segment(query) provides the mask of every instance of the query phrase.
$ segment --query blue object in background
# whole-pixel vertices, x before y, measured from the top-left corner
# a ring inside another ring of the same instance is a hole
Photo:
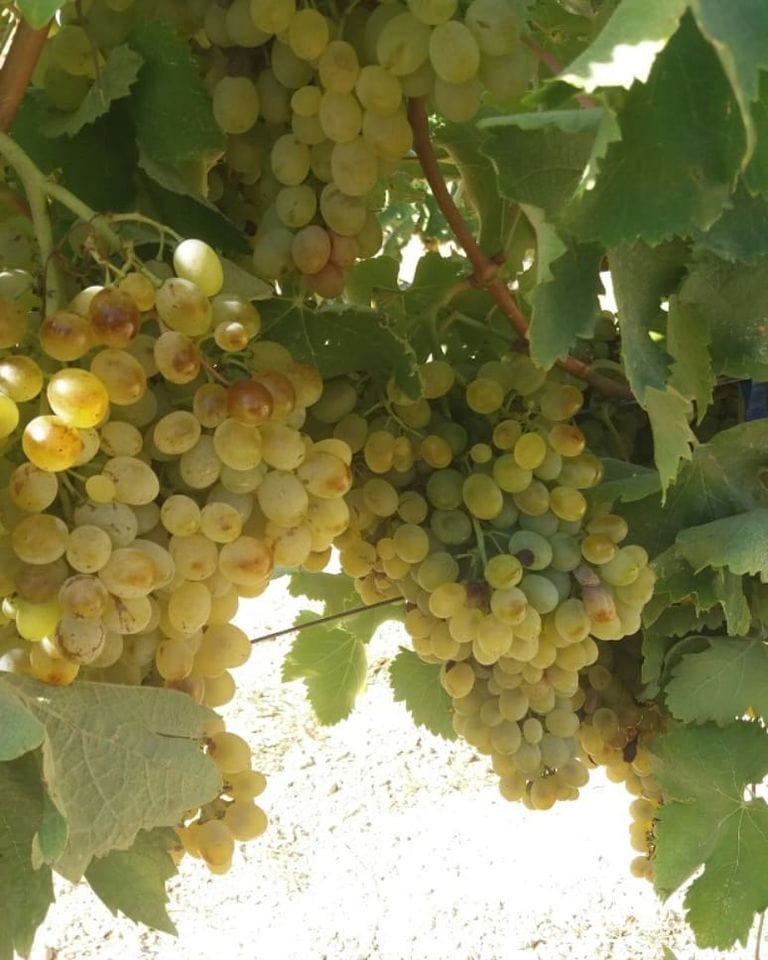
[[[768,417],[768,383],[748,380],[741,383],[741,389],[744,402],[745,413],[744,416],[745,421],[757,420]]]

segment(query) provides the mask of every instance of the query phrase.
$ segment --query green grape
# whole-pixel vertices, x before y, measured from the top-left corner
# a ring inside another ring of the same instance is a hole
[[[99,570],[98,575],[106,587],[113,595],[122,599],[129,599],[145,596],[154,588],[156,576],[155,567],[150,557],[141,550],[126,547],[113,550],[106,564]]]
[[[363,67],[356,80],[355,91],[358,99],[365,110],[383,116],[388,116],[397,112],[401,105],[403,96],[402,87],[398,79],[386,70],[377,65],[369,65]]]
[[[485,581],[493,588],[499,590],[516,586],[522,577],[523,573],[523,568],[519,559],[511,554],[499,554],[489,559],[484,571]]]
[[[80,668],[78,664],[66,659],[50,656],[43,648],[41,643],[33,645],[29,652],[29,672],[35,678],[50,685],[59,686],[66,686],[72,683],[76,678]]]
[[[515,504],[522,513],[528,514],[534,516],[539,516],[544,514],[548,511],[550,503],[550,497],[548,488],[538,480],[533,480],[527,489],[513,495]]]
[[[43,384],[43,373],[38,364],[31,358],[22,355],[16,356],[13,355],[0,359],[0,389],[15,403],[22,403],[33,399],[40,394]]]
[[[357,54],[353,46],[345,41],[341,40],[333,40],[328,43],[318,61],[317,68],[321,84],[328,91],[340,94],[350,94],[354,88],[359,75],[360,69]]]
[[[448,553],[444,551],[436,551],[425,558],[416,571],[415,578],[421,588],[431,593],[440,586],[447,583],[455,582],[459,574],[459,567],[454,558]]]
[[[213,43],[218,46],[229,46],[235,43],[238,47],[253,48],[258,47],[269,41],[269,34],[256,26],[251,16],[250,0],[234,0],[224,16],[223,27],[225,42],[221,43],[221,35],[217,41],[211,38]],[[206,9],[206,28],[213,25],[210,21]]]
[[[626,546],[618,550],[613,558],[601,565],[599,573],[602,580],[616,587],[625,587],[633,583],[638,577],[641,571],[647,567],[648,561],[648,555],[642,547],[636,546]]]
[[[439,585],[429,596],[429,610],[435,617],[447,618],[451,617],[466,604],[466,589],[463,584],[455,582],[450,582]]]
[[[375,517],[391,517],[397,512],[399,501],[399,495],[394,487],[387,480],[380,478],[370,478],[363,486],[362,490],[364,503],[367,508]]]
[[[419,21],[431,25],[441,24],[451,19],[456,11],[457,7],[457,0],[407,0],[409,10]]]
[[[331,155],[331,168],[334,184],[348,196],[365,196],[373,190],[379,173],[378,161],[374,152],[360,136],[350,141],[336,144]]]
[[[504,624],[515,626],[521,623],[525,616],[528,604],[528,600],[524,592],[516,586],[510,586],[499,589],[494,589],[490,598],[490,607],[496,618]]]
[[[628,535],[628,527],[626,522],[622,517],[612,514],[608,514],[602,516],[590,518],[586,528],[590,534],[606,534],[616,544],[620,543]]]
[[[310,223],[316,213],[317,205],[317,197],[315,192],[309,185],[303,184],[298,186],[282,187],[275,201],[276,210],[281,221],[289,228],[298,229]]]
[[[268,821],[266,815],[259,806],[244,800],[236,800],[232,805],[228,807],[223,821],[236,840],[247,841],[254,839],[262,835],[268,827]]]
[[[91,41],[87,33],[82,27],[71,24],[65,24],[55,35],[51,41],[51,56],[55,64],[68,74],[92,78],[96,76],[97,65]]]
[[[555,609],[560,601],[559,593],[556,587],[550,580],[543,576],[535,574],[525,574],[520,583],[519,588],[526,597],[529,604],[540,614],[545,614]]]
[[[417,524],[421,524],[426,520],[429,510],[428,504],[424,497],[416,491],[412,490],[406,490],[400,497],[398,505],[398,516],[407,523]]]
[[[576,569],[582,561],[581,551],[578,543],[571,535],[560,532],[553,535],[549,540],[553,557],[551,562],[553,569],[564,572],[569,572]]]
[[[656,580],[656,572],[649,566],[645,566],[639,570],[637,578],[628,584],[614,586],[614,594],[617,601],[630,606],[643,607],[652,597]]]
[[[475,678],[474,670],[467,662],[454,663],[442,669],[440,673],[440,681],[442,686],[451,697],[463,697],[468,695],[474,686]]]
[[[550,430],[547,436],[548,443],[553,450],[564,457],[573,457],[578,456],[584,452],[585,444],[584,434],[576,427],[568,424],[557,423]]]
[[[211,595],[207,587],[202,582],[186,581],[173,590],[168,602],[167,613],[169,622],[174,629],[185,635],[190,635],[205,626],[210,615],[211,605]]]
[[[437,469],[441,469],[447,467],[452,462],[454,454],[448,442],[441,437],[435,434],[430,434],[421,441],[419,448],[419,452],[422,459],[431,467]]]
[[[460,84],[451,83],[440,77],[436,77],[434,82],[433,99],[436,108],[447,120],[457,123],[463,123],[472,119],[477,113],[481,105],[482,87],[476,78]]]
[[[300,480],[293,473],[272,470],[266,475],[257,489],[256,494],[260,508],[267,518],[285,527],[297,526],[305,519],[309,505],[309,497]]]
[[[549,511],[538,516],[524,515],[520,516],[520,525],[521,529],[536,533],[547,539],[551,538],[554,534],[558,532],[560,521],[554,514]]]
[[[233,624],[214,624],[206,628],[199,648],[195,656],[195,670],[200,672],[205,678],[221,676],[225,670],[234,669],[245,664],[250,657],[251,645],[247,635]],[[247,765],[240,768],[245,770]]]
[[[142,450],[144,439],[139,429],[129,423],[119,420],[110,420],[102,426],[99,432],[99,438],[100,450],[108,456],[134,456]],[[199,424],[192,415],[187,415],[196,423],[199,429]]]
[[[433,360],[420,364],[419,369],[419,374],[422,384],[424,397],[429,400],[441,397],[448,393],[454,384],[455,380],[455,373],[452,367],[444,360]]]
[[[420,526],[405,523],[396,529],[393,537],[397,556],[404,561],[410,564],[419,564],[424,560],[429,552],[429,538],[426,532]]]
[[[195,838],[196,847],[200,855],[205,861],[209,868],[216,868],[216,872],[225,871],[229,869],[234,851],[234,838],[232,833],[223,821],[217,820],[209,820],[203,823],[196,825]]]
[[[285,227],[276,227],[258,234],[253,245],[252,261],[254,270],[257,276],[269,279],[279,279],[287,273],[292,265],[291,250],[293,239],[293,233]]]
[[[444,511],[435,509],[430,516],[430,528],[437,540],[446,545],[457,546],[464,543],[470,539],[473,533],[472,522],[465,512],[461,510]]]
[[[520,467],[513,453],[505,453],[496,459],[493,466],[493,479],[501,490],[508,493],[517,494],[526,490],[531,484],[533,477],[532,470]]]
[[[213,249],[205,242],[193,239],[188,239],[181,242],[174,250],[173,259],[174,270],[178,276],[195,284],[200,291],[207,297],[212,297],[219,293],[223,284],[224,275],[221,261]]]
[[[522,24],[513,6],[506,0],[472,0],[466,12],[466,24],[475,37],[480,49],[484,53],[496,56],[507,54],[514,50],[520,42],[520,35]]]
[[[517,509],[511,496],[505,493],[501,512],[489,522],[492,528],[500,530],[510,530],[515,526],[519,518],[519,514]]]
[[[315,274],[322,270],[328,262],[331,251],[331,242],[328,232],[323,228],[317,225],[310,225],[299,231],[292,240],[291,254],[295,267],[305,274]]]
[[[281,84],[271,69],[261,70],[255,84],[259,100],[259,110],[261,118],[267,123],[278,126],[288,123],[290,119],[290,91]]]
[[[411,13],[402,13],[394,16],[381,28],[376,41],[376,58],[380,65],[396,76],[410,74],[419,68],[429,56],[429,44],[431,31],[428,25],[418,20]]]
[[[586,513],[587,505],[585,497],[575,488],[567,486],[558,486],[551,491],[549,497],[549,503],[551,511],[562,520],[570,522],[580,521]]]
[[[536,71],[536,63],[528,50],[521,44],[508,53],[497,56],[483,53],[481,56],[478,74],[480,80],[494,102],[502,105],[511,104],[522,98],[527,90],[530,80]]]
[[[429,58],[438,76],[448,83],[461,84],[468,82],[476,76],[480,62],[480,50],[477,41],[468,27],[455,19],[440,24],[432,31],[429,43]]]
[[[454,510],[462,504],[463,498],[462,494],[464,478],[460,472],[454,469],[448,468],[434,471],[428,479],[425,492],[429,502],[433,507],[443,510]]]
[[[562,468],[562,457],[551,449],[547,449],[544,459],[540,465],[534,471],[534,475],[539,479],[550,483],[555,481],[559,478]]]
[[[275,40],[271,47],[270,66],[279,82],[289,90],[295,90],[309,82],[313,73],[311,66],[296,55],[288,44]]]
[[[538,399],[542,414],[547,419],[553,421],[567,420],[576,414],[583,404],[583,395],[579,389],[570,385],[551,383],[545,384]]]
[[[241,134],[251,129],[259,117],[260,103],[259,93],[256,86],[247,76],[225,76],[220,79],[213,90],[212,101],[214,118],[223,131],[228,134]]]
[[[616,552],[616,546],[611,538],[604,534],[590,534],[581,541],[581,550],[584,558],[588,563],[600,565],[607,562],[613,558]]]
[[[512,450],[520,437],[522,433],[522,426],[518,420],[503,420],[494,427],[492,436],[493,444],[499,449],[505,451]]]
[[[497,381],[486,378],[478,378],[468,384],[466,390],[466,403],[472,411],[486,415],[494,412],[500,408],[504,400],[504,391],[502,387]]]
[[[309,147],[305,144],[299,143],[292,134],[284,134],[274,142],[270,155],[270,162],[273,174],[280,183],[287,186],[297,186],[305,180],[309,172],[310,166],[310,156]]]
[[[325,17],[317,11],[312,9],[304,9],[296,12],[288,24],[288,42],[293,53],[302,60],[313,61],[319,58],[328,44],[329,38],[329,25]]]
[[[358,235],[365,225],[368,217],[368,212],[362,198],[346,195],[334,184],[328,183],[320,193],[320,212],[328,228],[343,236],[351,236]]]
[[[250,12],[252,20],[259,29],[269,34],[279,34],[288,28],[292,19],[296,13],[296,5],[295,0],[250,0]]]
[[[553,558],[553,550],[547,539],[534,531],[524,530],[518,530],[510,537],[507,548],[509,553],[514,555],[522,566],[528,570],[538,571],[549,567]]]
[[[402,108],[386,116],[370,111],[364,111],[362,122],[362,134],[364,142],[385,161],[398,161],[407,154],[412,147],[413,141],[413,132],[405,112]]]
[[[521,436],[515,444],[513,453],[515,461],[521,469],[533,471],[543,463],[547,453],[546,441],[538,433],[526,433]]]
[[[29,421],[24,428],[22,436],[22,448],[27,459],[41,470],[56,472],[67,470],[74,466],[83,449],[83,441],[76,429],[55,416],[38,416]]]
[[[327,91],[322,96],[318,113],[319,122],[327,138],[335,143],[346,143],[355,139],[361,131],[363,123],[363,112],[357,100],[352,94]]]

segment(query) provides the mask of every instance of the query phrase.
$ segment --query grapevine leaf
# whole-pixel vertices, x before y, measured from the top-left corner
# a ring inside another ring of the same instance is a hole
[[[227,294],[236,295],[250,301],[258,301],[271,299],[274,295],[274,290],[270,285],[229,259],[222,257],[223,279],[222,291]]]
[[[409,396],[418,398],[421,388],[417,368],[417,358],[411,346],[395,332],[385,316],[377,312],[358,307],[330,306],[315,310],[302,303],[275,298],[260,307],[267,335],[287,346],[296,360],[313,364],[326,379],[357,371],[379,372],[393,375],[396,385]]]
[[[609,247],[642,239],[654,245],[675,234],[686,235],[693,224],[706,230],[721,213],[739,169],[744,152],[745,137],[733,93],[713,49],[699,33],[691,17],[686,14],[678,30],[654,64],[646,84],[633,85],[617,118],[622,138],[609,144],[593,189],[582,192],[567,215],[567,221],[582,239],[600,239]]]
[[[402,302],[402,291],[398,280],[399,262],[394,258],[383,255],[358,261],[348,271],[345,289],[345,295],[349,302],[364,307],[375,307],[400,313],[403,307],[394,305]]]
[[[131,98],[131,103],[138,145],[158,162],[176,163],[220,152],[224,149],[224,137],[213,116],[211,99],[187,43],[177,38],[170,25],[158,21],[152,21],[138,25],[131,31],[129,43],[145,60]]]
[[[655,594],[664,599],[664,604],[684,602],[692,604],[696,613],[710,609],[718,603],[715,572],[708,568],[697,573],[678,553],[674,547],[655,557],[653,563],[657,576]]]
[[[622,350],[625,369],[631,388],[642,405],[647,387],[663,390],[666,384],[669,358],[664,350],[650,338],[650,333],[663,327],[664,318],[661,309],[661,300],[675,289],[683,273],[687,254],[685,247],[680,242],[671,242],[652,248],[643,244],[625,245],[610,252],[609,256],[622,340]]]
[[[45,789],[43,800],[43,808],[40,826],[33,840],[32,855],[32,862],[35,869],[44,864],[52,865],[57,861],[64,851],[68,842],[69,832],[68,822],[51,800],[49,793]]]
[[[69,842],[63,856],[56,862],[56,869],[73,882],[81,877],[92,857],[130,846],[139,830],[176,824],[184,811],[217,797],[221,779],[215,767],[200,749],[204,721],[211,713],[181,693],[148,687],[132,688],[85,682],[66,688],[56,688],[25,678],[10,675],[6,680],[26,707],[47,728],[43,748],[43,774],[53,803],[69,823]]]
[[[569,249],[554,226],[546,220],[543,209],[526,204],[521,204],[520,209],[528,220],[536,235],[535,261],[536,265],[536,284],[541,285],[554,280],[552,267]]]
[[[456,736],[452,724],[452,713],[450,697],[440,683],[440,664],[427,664],[412,651],[402,647],[399,653],[390,664],[390,681],[395,701],[404,703],[416,724],[424,727],[434,734],[448,740],[455,740]]]
[[[567,355],[577,337],[591,337],[600,312],[599,294],[604,293],[599,274],[603,251],[597,244],[580,245],[569,246],[563,255],[551,264],[552,280],[537,286],[533,303],[534,307],[530,327],[530,354],[535,363],[546,369]]]
[[[553,128],[525,131],[513,125],[501,128],[491,128],[482,146],[483,152],[493,160],[496,168],[500,192],[509,199],[544,209],[547,220],[553,223],[557,222],[564,206],[573,195],[578,185],[593,145],[594,133],[590,130],[572,134]]]
[[[557,78],[591,93],[599,87],[619,86],[628,89],[637,79],[643,83],[647,80],[654,61],[677,29],[680,20],[688,5],[688,0],[622,0],[594,42],[569,65]]]
[[[412,322],[423,322],[424,316],[440,307],[446,295],[466,272],[466,264],[462,261],[454,258],[444,257],[438,252],[429,252],[420,258],[414,274],[412,283],[403,295],[403,301],[406,312]]]
[[[702,865],[705,871],[691,884],[685,899],[687,917],[700,947],[729,948],[738,940],[745,943],[755,915],[768,907],[768,879],[764,867],[768,851],[768,805],[761,799],[744,799],[747,785],[761,782],[768,771],[768,739],[758,724],[739,722],[720,728],[713,724],[677,727],[656,739],[649,749],[654,756],[654,774],[664,793],[664,802],[657,815],[655,826],[656,847],[655,860],[657,891],[666,897]]]
[[[6,684],[0,673],[0,762],[13,760],[40,746],[45,734],[45,728],[23,704]]]
[[[176,928],[168,916],[166,908],[167,900],[166,883],[177,871],[169,852],[173,844],[173,833],[165,828],[138,832],[132,847],[127,850],[115,850],[101,858],[94,858],[85,874],[86,879],[95,893],[115,916],[120,911],[129,919],[171,934],[176,934]]]
[[[723,726],[743,716],[750,707],[761,716],[768,716],[768,647],[762,640],[748,640],[743,638],[711,637],[708,641],[708,648],[702,652],[684,655],[672,671],[672,678],[665,686],[667,706],[675,717],[690,724],[711,721]]]
[[[39,825],[42,813],[43,793],[37,759],[33,754],[27,754],[15,760],[0,763],[0,960],[13,960],[14,951],[26,957],[32,946],[35,932],[44,919],[53,898],[52,876],[49,868],[33,869],[31,855],[33,837]]]
[[[759,93],[759,99],[753,104],[752,113],[756,137],[755,147],[750,161],[744,173],[744,180],[746,185],[751,193],[765,195],[768,191],[768,73],[764,72],[760,76]]]
[[[71,137],[78,133],[81,128],[92,123],[99,117],[108,112],[113,102],[129,95],[131,88],[136,81],[144,59],[126,43],[112,49],[100,71],[99,78],[94,82],[76,110],[69,112],[58,111],[49,116],[42,129],[46,136],[55,137],[64,135]]]
[[[744,125],[747,132],[747,147],[745,161],[753,154],[756,137],[751,109],[752,102],[758,99],[761,70],[768,70],[768,9],[762,0],[745,0],[725,6],[718,0],[691,0],[691,7],[700,31],[710,42],[717,53],[724,70],[730,81],[741,112]]]
[[[658,471],[636,464],[610,458],[603,458],[604,473],[602,483],[588,491],[590,501],[596,504],[619,502],[632,502],[644,499],[661,490],[661,485]]]
[[[326,625],[306,626],[301,629],[283,663],[282,681],[303,680],[307,689],[307,694],[318,721],[325,725],[333,725],[349,716],[354,706],[355,700],[365,687],[367,674],[367,658],[364,644],[358,637],[345,629]],[[315,620],[317,615],[309,610],[301,613],[301,620]]]
[[[673,650],[677,653],[677,644],[682,645],[686,642],[679,639],[692,635],[698,636],[701,629],[716,630],[723,626],[723,619],[719,609],[697,614],[692,604],[673,607],[668,607],[656,621],[650,629],[646,628],[643,633],[641,678],[646,687],[644,693],[649,698],[654,698],[660,693],[660,680],[668,676],[672,660],[678,661],[680,657],[670,655]],[[700,640],[703,649],[706,640],[702,636]],[[679,654],[687,652],[688,647]]]
[[[697,237],[699,246],[725,260],[751,262],[762,256],[768,255],[768,203],[763,196],[750,196],[744,185],[740,183],[722,214],[709,230]]]
[[[476,124],[481,129],[491,129],[509,127],[516,127],[522,130],[538,130],[555,128],[565,133],[595,132],[601,124],[604,115],[601,107],[574,110],[570,109],[510,114],[484,118]]]
[[[65,0],[18,0],[16,5],[23,18],[34,28],[38,29],[43,27],[48,23],[55,13],[65,5]]]
[[[693,312],[696,322],[710,333],[711,353],[716,373],[736,377],[768,379],[768,338],[766,334],[766,317],[768,313],[768,257],[764,257],[750,264],[725,262],[707,253],[698,258],[680,289],[680,303],[685,305]]]
[[[751,619],[750,609],[744,591],[742,578],[725,570],[718,570],[715,581],[715,590],[717,598],[724,612],[728,633],[733,636],[742,636],[749,630]]]
[[[662,488],[662,499],[666,494],[666,489],[677,477],[680,461],[692,459],[692,445],[697,441],[689,425],[692,409],[690,401],[671,387],[661,390],[649,386],[644,393],[644,404],[649,416],[654,442],[654,459],[657,467]]]
[[[715,379],[709,349],[710,339],[707,321],[680,303],[677,297],[670,298],[667,325],[667,348],[673,360],[669,385],[684,396],[692,398],[696,402],[697,418],[700,423],[712,401]]]
[[[676,540],[676,551],[687,560],[697,572],[707,566],[716,567],[727,567],[732,573],[740,575],[768,572],[768,509],[763,508],[712,521],[706,524],[679,531]]]
[[[404,615],[402,604],[394,599],[389,605],[367,609],[361,609],[362,601],[354,589],[352,580],[344,575],[299,571],[291,575],[288,589],[291,596],[297,597],[304,596],[309,599],[324,602],[323,616],[337,615],[347,610],[353,611],[348,618],[340,618],[336,623],[351,632],[364,643],[368,643],[380,625],[389,620],[402,620]],[[301,625],[302,617],[297,618],[297,626]]]

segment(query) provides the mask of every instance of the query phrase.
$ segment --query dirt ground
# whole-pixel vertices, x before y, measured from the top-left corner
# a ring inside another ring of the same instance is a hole
[[[249,739],[270,784],[261,801],[272,819],[268,834],[243,848],[228,876],[212,877],[198,862],[186,860],[170,891],[170,912],[180,931],[178,939],[143,929],[110,914],[85,886],[60,885],[60,895],[36,941],[32,960],[214,960],[661,960],[668,946],[679,960],[713,960],[721,954],[696,949],[681,917],[681,896],[661,906],[649,886],[628,874],[627,793],[598,775],[577,802],[540,814],[502,800],[486,763],[464,746],[448,744],[415,727],[401,704],[393,703],[386,678],[386,665],[404,639],[397,626],[385,626],[370,644],[370,684],[351,719],[329,729],[314,723],[301,683],[281,684],[280,665],[291,638],[256,645],[250,663],[239,671],[239,696],[225,711],[229,727]],[[253,636],[290,624],[297,605],[277,580],[264,597],[243,606],[238,620]],[[753,956],[754,946],[726,955],[738,960]]]

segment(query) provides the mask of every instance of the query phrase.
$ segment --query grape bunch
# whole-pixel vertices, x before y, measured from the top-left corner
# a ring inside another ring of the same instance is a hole
[[[627,523],[605,506],[591,508],[584,493],[602,478],[602,462],[586,451],[583,432],[571,421],[584,402],[578,387],[539,370],[525,355],[513,355],[505,359],[453,366],[441,359],[420,366],[423,397],[413,403],[390,381],[382,398],[361,396],[351,380],[334,380],[309,414],[311,435],[345,441],[355,453],[350,527],[336,539],[342,565],[365,604],[402,596],[407,602],[405,625],[417,654],[428,663],[440,664],[440,681],[452,699],[454,730],[480,752],[490,756],[503,796],[541,810],[578,795],[595,760],[607,763],[615,756],[602,749],[594,756],[593,734],[605,734],[609,746],[618,734],[607,722],[608,713],[587,716],[589,680],[605,673],[600,652],[639,630],[641,610],[652,594],[655,577],[643,548],[625,544]]]
[[[0,669],[63,686],[79,678],[109,683],[158,685],[182,691],[211,708],[226,705],[236,692],[232,671],[246,662],[252,648],[247,634],[231,623],[241,598],[258,596],[276,569],[325,565],[333,540],[345,530],[350,515],[344,497],[351,485],[351,449],[339,440],[312,442],[302,429],[308,407],[320,400],[324,383],[315,369],[295,361],[282,345],[259,338],[261,318],[253,303],[226,292],[221,261],[202,241],[186,240],[175,248],[172,274],[161,281],[141,269],[125,269],[112,285],[85,287],[65,308],[41,317],[23,270],[0,273],[0,436],[3,470],[0,491]],[[219,804],[193,832],[204,860],[217,871],[225,866],[221,825],[203,825],[221,819],[237,840],[259,835],[266,821],[252,802],[260,784],[247,743],[222,728],[212,732],[206,748],[224,775],[232,802]]]

